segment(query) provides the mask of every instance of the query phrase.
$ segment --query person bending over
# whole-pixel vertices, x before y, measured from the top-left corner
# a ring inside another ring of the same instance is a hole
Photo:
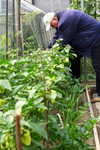
[[[51,27],[56,29],[56,31],[53,37],[53,44],[57,41],[55,40],[63,39],[61,43],[59,43],[63,46],[65,46],[68,44],[72,47],[73,47],[76,54],[77,54],[77,58],[76,58],[72,60],[70,59],[72,65],[71,66],[72,74],[75,78],[79,78],[80,76],[80,60],[82,56],[88,57],[92,59],[92,63],[96,73],[96,87],[98,94],[99,95],[90,101],[92,102],[96,102],[100,101],[100,23],[95,19],[85,13],[82,12],[78,10],[64,10],[59,12],[53,13],[55,12],[50,12],[44,15],[43,20],[44,23],[46,27],[46,31],[48,31],[50,28]],[[51,40],[46,50],[47,50],[52,47],[52,40]]]

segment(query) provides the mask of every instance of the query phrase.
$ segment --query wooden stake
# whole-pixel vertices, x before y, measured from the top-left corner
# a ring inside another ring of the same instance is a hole
[[[44,99],[45,105],[49,110],[49,101],[48,103],[46,99],[45,86],[45,78],[43,65],[42,58],[41,48],[40,50],[40,57],[42,69],[43,74],[43,78],[44,92]],[[46,120],[47,124],[46,126],[48,141],[49,139],[49,134],[48,121],[48,110],[45,110]],[[46,148],[49,150],[49,147]],[[45,143],[45,139],[44,142],[42,143]]]
[[[16,117],[16,134],[17,146],[17,150],[22,150],[21,136],[20,125],[20,119],[21,113],[21,109],[20,108],[15,111]]]
[[[92,89],[88,88],[88,91],[90,99],[91,99],[91,90]]]

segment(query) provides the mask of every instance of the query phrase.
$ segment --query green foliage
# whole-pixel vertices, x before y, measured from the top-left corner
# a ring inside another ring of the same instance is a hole
[[[22,33],[24,38],[24,45],[23,43],[24,49],[25,51],[23,52],[21,47],[20,52],[21,54],[25,52],[25,54],[30,51],[34,49],[35,51],[38,46],[36,35],[34,28],[33,22],[34,16],[35,18],[37,14],[38,16],[41,12],[40,10],[36,11],[35,11],[31,13],[26,13],[28,14],[23,15],[22,22],[23,26],[23,33],[22,32],[22,31],[20,31],[16,33],[15,34],[14,36],[16,40],[15,39],[14,48],[16,49],[11,48],[13,47],[12,44],[12,32],[10,31],[8,31],[8,51],[6,54],[6,37],[6,33],[3,35],[1,35],[0,46],[0,59],[2,59],[6,58],[6,55],[7,53],[9,57],[9,58],[16,59],[17,57],[18,49],[16,45],[17,37],[19,34],[21,37]]]
[[[84,12],[89,15],[90,15],[95,18],[96,18],[96,8],[97,10],[96,4],[96,0],[83,0],[84,6]],[[72,0],[72,3],[68,9],[77,9],[81,10],[81,0]]]
[[[1,35],[1,40],[2,38],[0,45],[4,47],[6,46],[6,33],[5,35]],[[9,47],[11,44],[11,38],[8,37],[8,45]],[[12,33],[10,32],[8,32],[8,36]]]
[[[52,52],[51,48],[48,52],[42,51],[42,58],[44,73],[45,81],[45,85],[43,81],[43,74],[42,70],[40,53],[40,49],[37,49],[37,51],[31,51],[22,57],[20,57],[19,61],[15,59],[9,60],[4,60],[0,61],[0,85],[1,89],[0,98],[7,101],[0,108],[0,146],[6,149],[8,146],[11,150],[12,147],[16,149],[16,133],[15,114],[15,110],[20,107],[21,111],[21,122],[20,120],[21,128],[21,134],[26,142],[23,142],[22,149],[37,149],[35,150],[42,149],[40,150],[48,149],[43,144],[43,139],[48,140],[50,144],[50,149],[66,149],[71,150],[75,149],[78,150],[82,149],[86,150],[89,149],[93,150],[90,145],[86,144],[86,140],[91,136],[90,131],[93,127],[93,126],[98,120],[97,118],[86,121],[83,122],[83,127],[77,124],[82,117],[87,106],[85,105],[79,108],[78,106],[81,93],[83,93],[85,87],[82,87],[77,79],[73,79],[69,73],[70,69],[70,62],[65,59],[70,57],[74,59],[75,55],[73,53],[69,53],[69,49],[66,47],[59,52],[60,47],[59,44],[56,44]],[[46,122],[44,110],[48,110],[48,122]],[[45,129],[46,128],[46,124],[48,124],[49,130],[49,140],[47,137],[47,133]],[[45,105],[45,98],[47,103],[49,101],[49,110]],[[57,114],[52,113],[54,110],[58,110]],[[87,128],[87,124],[90,124],[89,128]],[[29,141],[27,141],[27,137],[29,137]],[[44,91],[44,86],[45,86],[45,92]],[[8,141],[8,136],[10,138]]]
[[[2,59],[6,58],[6,34],[2,35],[1,34],[0,47],[0,59]],[[11,34],[11,32],[8,32],[8,47],[11,46],[11,38],[9,37]]]
[[[37,10],[39,11],[35,11],[31,13],[26,13],[23,17],[22,22],[28,23],[33,21],[34,17],[42,12],[40,11],[42,10]]]
[[[29,54],[30,52],[34,50],[35,52],[38,47],[37,41],[36,40],[35,33],[32,32],[32,34],[31,32],[32,36],[26,38],[25,42],[24,43],[24,49],[23,53],[25,54]]]
[[[26,51],[27,54],[27,51],[30,51],[34,49],[35,50],[36,50],[39,44],[37,41],[36,31],[34,27],[34,23],[32,22],[34,22],[34,18],[35,18],[41,14],[41,11],[39,10],[37,11],[35,11],[31,13],[28,13],[24,15],[23,16],[22,20],[23,26],[24,31],[23,29],[24,44],[24,51],[25,49],[24,53]]]

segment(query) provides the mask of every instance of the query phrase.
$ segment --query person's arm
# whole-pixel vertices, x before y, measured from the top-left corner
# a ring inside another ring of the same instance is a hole
[[[44,51],[46,52],[50,49],[48,48]]]
[[[64,46],[65,46],[71,42],[75,36],[77,31],[77,23],[74,22],[76,21],[75,18],[71,18],[71,19],[66,21],[66,20],[61,24],[59,32],[59,36],[58,40],[60,39],[64,39],[59,43]]]

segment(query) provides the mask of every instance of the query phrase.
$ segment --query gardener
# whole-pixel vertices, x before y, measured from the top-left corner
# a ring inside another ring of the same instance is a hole
[[[72,60],[70,60],[72,64],[71,68],[72,72],[72,75],[77,78],[81,77],[80,76],[80,59],[82,56],[89,57],[89,59],[91,55],[92,61],[92,63],[96,73],[96,87],[98,94],[99,95],[90,101],[95,102],[96,102],[100,101],[100,24],[97,20],[86,14],[78,10],[63,10],[63,11],[55,13],[51,12],[44,15],[43,20],[44,23],[46,27],[46,31],[48,31],[50,29],[50,25],[51,27],[56,29],[55,35],[53,37],[53,44],[56,43],[56,40],[63,39],[61,43],[59,43],[63,46],[65,46],[68,44],[72,47],[73,47],[77,55],[77,58]],[[52,39],[48,45],[48,48],[45,50],[48,50],[52,45]]]

